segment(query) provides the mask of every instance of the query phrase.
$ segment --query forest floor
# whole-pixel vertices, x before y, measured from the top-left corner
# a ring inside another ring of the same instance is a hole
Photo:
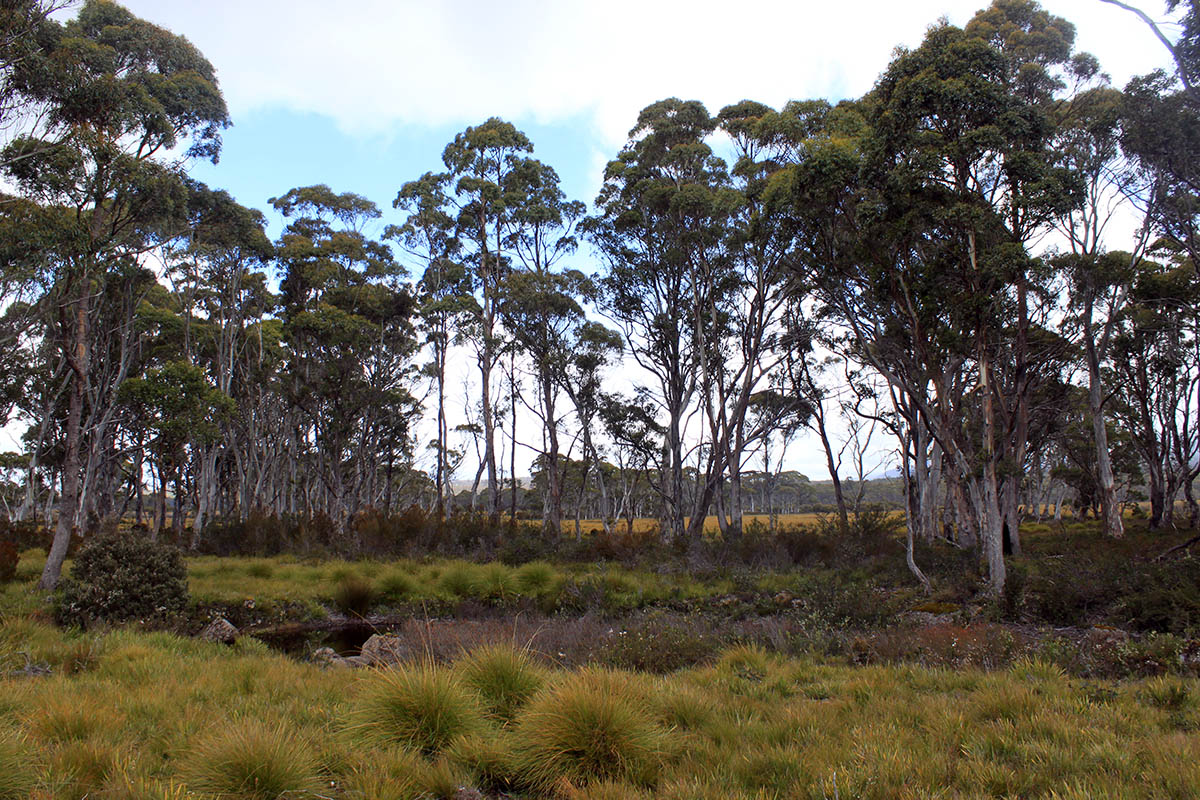
[[[0,798],[361,798],[371,800],[429,797],[687,798],[1200,797],[1200,564],[1186,552],[1155,560],[1188,532],[1154,533],[1133,521],[1125,541],[1104,541],[1088,523],[1028,527],[1023,557],[1010,560],[1009,592],[998,602],[984,602],[976,557],[945,545],[921,546],[916,556],[936,585],[932,598],[920,593],[904,568],[897,540],[887,536],[796,548],[792,565],[585,563],[476,564],[460,560],[344,561],[309,558],[188,558],[191,609],[167,631],[136,626],[82,631],[54,626],[49,601],[32,590],[42,562],[36,550],[23,553],[16,578],[0,590]],[[412,659],[392,669],[331,669],[311,656],[320,646],[354,647],[329,631],[354,627],[395,633],[411,644]],[[202,641],[193,635],[218,614],[249,632],[230,646]],[[270,639],[270,630],[300,623],[299,635]]]

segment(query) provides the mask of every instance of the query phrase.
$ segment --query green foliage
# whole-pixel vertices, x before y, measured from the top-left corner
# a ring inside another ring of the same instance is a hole
[[[316,760],[307,745],[282,728],[273,728],[259,722],[241,722],[214,733],[197,743],[187,759],[185,770],[189,787],[233,800],[277,800],[282,797],[306,796],[323,788]]]
[[[369,739],[387,744],[397,744],[431,755],[442,751],[457,737],[479,731],[483,725],[483,715],[477,699],[470,691],[460,686],[451,673],[437,669],[428,663],[383,670],[371,678],[353,712],[353,728]]]
[[[642,699],[630,689],[627,676],[596,670],[584,670],[543,691],[518,718],[515,730],[515,756],[521,776],[532,785],[548,790],[564,779],[574,786],[582,786],[609,779],[627,780],[644,785],[653,785],[671,748],[668,733],[646,716]]]
[[[68,578],[63,581],[54,613],[60,624],[86,626],[94,622],[163,621],[183,611],[187,603],[188,595],[186,567],[178,550],[134,532],[102,531],[88,538],[80,549]]]

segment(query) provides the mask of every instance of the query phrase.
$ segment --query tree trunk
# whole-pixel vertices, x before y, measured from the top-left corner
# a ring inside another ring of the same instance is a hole
[[[71,370],[67,422],[64,443],[64,457],[62,471],[62,493],[60,497],[55,535],[38,586],[40,590],[52,591],[57,587],[73,533],[77,532],[80,507],[80,480],[82,437],[81,425],[85,391],[89,365],[88,341],[89,325],[89,302],[90,282],[83,275],[79,279],[79,293],[73,304],[73,338],[66,354],[68,365]]]

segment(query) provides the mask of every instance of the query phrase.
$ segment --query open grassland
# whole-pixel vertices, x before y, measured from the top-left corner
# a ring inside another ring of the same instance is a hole
[[[1190,798],[1200,796],[1200,564],[1185,553],[1162,562],[1152,559],[1188,535],[1152,533],[1135,524],[1122,542],[1099,539],[1093,526],[1072,522],[1023,528],[1024,556],[1010,560],[1011,591],[1000,603],[982,604],[973,554],[943,546],[920,546],[916,556],[935,581],[935,596],[922,595],[908,576],[894,530],[829,540],[786,533],[788,568],[717,562],[687,573],[678,563],[658,566],[536,561],[519,565],[440,559],[390,561],[196,557],[187,561],[192,607],[175,629],[195,631],[213,612],[241,612],[237,623],[398,612],[409,654],[396,668],[351,670],[286,656],[245,635],[229,646],[142,628],[66,630],[51,625],[47,599],[32,590],[43,561],[38,551],[23,552],[15,580],[0,586],[0,799],[75,800],[259,799],[400,800],[477,797],[556,798],[705,800],[709,798]],[[780,557],[779,542],[758,542],[765,553]]]
[[[591,798],[1098,798],[1190,798],[1200,795],[1200,688],[1192,678],[1164,677],[1118,684],[1072,680],[1047,663],[1025,660],[1002,672],[932,670],[914,667],[853,667],[774,657],[752,647],[728,649],[714,664],[659,677],[597,668],[568,671],[535,661],[519,650],[492,647],[450,664],[413,664],[393,670],[331,671],[285,658],[248,639],[228,648],[160,633],[67,634],[27,618],[8,618],[0,628],[0,657],[6,670],[23,670],[26,661],[51,665],[52,674],[0,678],[0,798],[395,798],[450,797],[459,786],[474,786],[493,796]]]

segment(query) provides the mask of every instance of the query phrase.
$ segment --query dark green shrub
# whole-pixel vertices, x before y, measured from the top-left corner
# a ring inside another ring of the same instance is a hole
[[[1139,630],[1165,632],[1181,635],[1189,635],[1200,631],[1200,560],[1188,558],[1174,562],[1147,565],[1140,574],[1128,577],[1119,608],[1125,618],[1132,627]]]
[[[48,552],[52,539],[52,531],[38,525],[35,520],[13,520],[0,516],[0,540],[9,540],[13,542],[19,551],[29,549],[42,548]]]
[[[0,538],[0,583],[8,582],[14,578],[19,560],[19,554],[17,546],[15,542],[9,539]]]
[[[86,626],[94,622],[164,621],[185,609],[188,595],[186,569],[180,551],[137,534],[111,531],[95,534],[82,545],[68,577],[63,580],[54,615],[60,624]]]

